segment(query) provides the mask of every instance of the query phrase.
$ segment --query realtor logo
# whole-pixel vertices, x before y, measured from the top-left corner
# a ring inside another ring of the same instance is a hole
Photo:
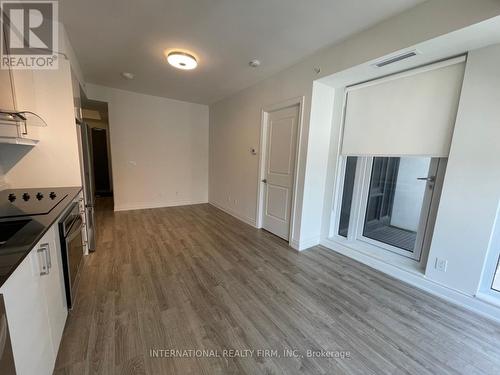
[[[2,32],[1,47],[1,58],[0,69],[57,69],[57,56],[55,52],[58,48],[58,3],[54,1],[9,1],[5,0],[0,2],[1,8]]]

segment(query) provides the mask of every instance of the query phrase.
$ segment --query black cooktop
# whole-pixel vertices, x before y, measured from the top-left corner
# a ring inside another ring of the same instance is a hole
[[[41,188],[43,189],[18,189],[4,190],[0,192],[0,219],[30,216],[45,215],[51,212],[67,195],[67,194],[61,192],[61,189]]]
[[[81,187],[54,187],[52,188],[41,188],[29,189],[25,188],[0,191],[0,288],[52,225],[54,225],[79,194]]]

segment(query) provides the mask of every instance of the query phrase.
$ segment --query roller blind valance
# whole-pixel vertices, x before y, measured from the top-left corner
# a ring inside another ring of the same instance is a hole
[[[406,72],[398,74],[348,88],[346,102],[342,148],[342,155],[369,155],[400,156],[407,155],[441,157],[448,157],[458,106],[465,66],[465,56]]]

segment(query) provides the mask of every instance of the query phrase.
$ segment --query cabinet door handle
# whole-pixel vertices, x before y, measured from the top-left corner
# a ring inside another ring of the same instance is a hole
[[[41,246],[45,248],[46,253],[47,265],[50,273],[50,269],[52,268],[51,258],[50,249],[50,245],[49,243],[45,243],[41,245]]]
[[[48,275],[49,272],[47,259],[46,252],[45,254],[46,247],[40,246],[37,250],[37,252],[39,256],[41,271],[40,269],[40,274],[41,276],[46,275]]]

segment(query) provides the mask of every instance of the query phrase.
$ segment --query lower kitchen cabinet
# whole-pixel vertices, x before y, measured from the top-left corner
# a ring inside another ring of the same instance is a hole
[[[59,233],[57,223],[48,231],[53,233],[49,237],[45,243],[41,242],[42,247],[48,243],[49,258],[51,261],[51,266],[48,274],[41,278],[48,314],[53,349],[56,357],[58,352],[68,312],[66,301],[65,289],[61,255],[61,247],[59,239]]]
[[[0,292],[4,297],[17,375],[37,375],[52,374],[67,314],[59,239],[57,224],[54,224],[47,232],[0,289]]]

